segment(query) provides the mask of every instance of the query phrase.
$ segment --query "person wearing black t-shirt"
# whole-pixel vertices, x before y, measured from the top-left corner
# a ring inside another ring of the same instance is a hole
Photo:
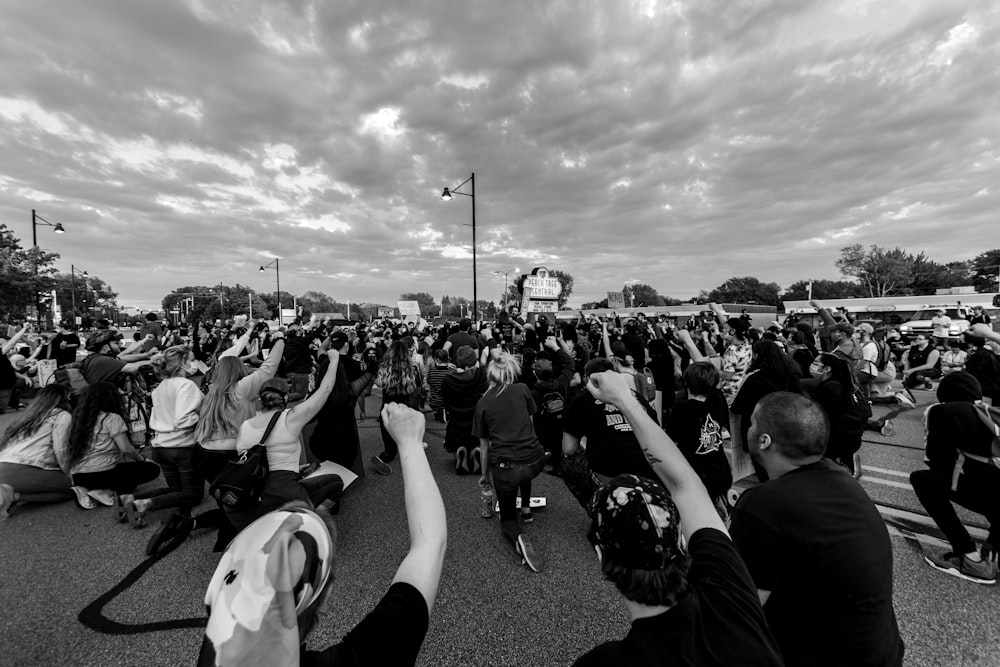
[[[338,643],[322,651],[305,651],[304,644],[320,609],[328,600],[334,579],[334,520],[324,510],[315,511],[302,501],[296,501],[265,515],[243,530],[231,543],[215,571],[205,597],[209,618],[198,661],[198,666],[258,664],[326,666],[413,665],[419,654],[437,592],[444,558],[447,532],[444,505],[422,448],[425,422],[422,414],[400,404],[386,404],[380,416],[398,445],[404,482],[404,497],[411,544],[387,591],[373,610]]]
[[[51,339],[48,354],[48,359],[54,359],[58,367],[62,367],[75,362],[81,344],[81,340],[75,332],[75,326],[65,323],[60,325],[60,331]]]
[[[609,478],[622,474],[634,474],[649,478],[656,477],[642,451],[631,424],[615,405],[603,403],[586,391],[574,398],[569,405],[563,426],[562,449],[564,456],[572,456],[580,447],[580,441],[586,436],[587,444],[585,453],[591,469],[604,478]],[[600,357],[590,360],[586,367],[586,375],[612,370],[612,363],[606,359]],[[644,408],[649,416],[656,419],[654,409],[643,401]],[[632,376],[628,374],[627,379],[635,385]]]
[[[592,523],[589,535],[605,578],[615,584],[632,619],[631,629],[622,640],[601,644],[579,658],[574,664],[582,667],[613,664],[634,667],[649,665],[783,665],[781,654],[767,624],[751,578],[701,482],[669,436],[661,430],[635,396],[630,378],[611,371],[591,374],[586,389],[604,404],[614,405],[631,423],[646,457],[652,464],[659,481],[628,475],[617,476],[596,493],[591,504]]]
[[[753,578],[770,627],[788,665],[869,666],[901,666],[904,650],[893,607],[893,552],[887,529],[872,500],[846,470],[824,458],[830,427],[822,406],[799,394],[778,391],[762,398],[753,412],[748,436],[751,455],[767,469],[770,480],[743,493],[733,511],[730,529],[734,541]]]
[[[719,420],[720,415],[713,415],[707,402],[708,395],[716,391],[721,376],[710,362],[696,362],[688,366],[684,373],[683,378],[689,397],[677,403],[667,423],[666,431],[703,482],[710,497],[717,508],[725,508],[726,494],[733,481],[732,470],[723,448],[722,426]],[[721,514],[727,514],[728,510],[720,510]]]

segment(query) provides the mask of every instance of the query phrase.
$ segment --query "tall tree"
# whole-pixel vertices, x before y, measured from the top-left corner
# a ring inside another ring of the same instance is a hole
[[[782,301],[801,300],[807,300],[809,296],[809,284],[812,283],[812,299],[839,299],[865,296],[865,291],[857,282],[838,280],[815,279],[813,280],[801,280],[794,283],[782,294]]]
[[[100,277],[93,275],[84,276],[78,273],[75,277],[70,273],[58,273],[53,276],[57,302],[65,317],[91,315],[95,317],[105,316],[108,311],[116,307],[117,293]]]
[[[39,248],[23,249],[17,237],[4,224],[0,224],[0,305],[0,318],[24,319],[29,307],[36,305],[36,297],[41,303],[44,317],[50,307],[50,293],[55,285],[53,265],[59,254],[45,252]]]
[[[746,276],[744,277],[734,277],[729,279],[708,294],[709,300],[719,303],[748,303],[753,302],[764,305],[779,305],[778,293],[781,288],[775,283],[765,283],[754,277]]]
[[[993,249],[984,252],[975,257],[971,262],[972,283],[975,287],[977,292],[1000,292],[1000,249]]]
[[[629,285],[625,285],[622,290],[625,296],[625,301],[626,305],[635,307],[644,306],[660,306],[665,305],[664,299],[655,288],[647,284],[639,283]]]
[[[855,277],[864,288],[868,297],[882,297],[892,295],[898,290],[906,288],[912,283],[914,257],[899,248],[888,250],[872,244],[867,251],[860,243],[841,248],[841,257],[834,263],[844,276]]]
[[[558,298],[558,308],[564,309],[573,290],[574,284],[574,279],[572,275],[567,272],[559,270],[549,270],[550,277],[559,279],[562,286],[562,290]]]
[[[915,295],[934,294],[938,288],[949,288],[971,284],[970,268],[967,262],[952,262],[946,265],[927,258],[923,252],[915,256],[912,268],[912,278],[909,288],[911,293]]]

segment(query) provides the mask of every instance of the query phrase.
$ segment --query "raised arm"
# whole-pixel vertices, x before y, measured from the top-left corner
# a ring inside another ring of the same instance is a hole
[[[813,300],[809,302],[816,310],[823,321],[824,325],[829,326],[836,324],[836,321],[829,309],[822,306],[818,301]]]
[[[681,525],[686,540],[701,528],[714,528],[728,535],[727,530],[700,479],[672,440],[648,414],[635,396],[630,377],[611,371],[591,375],[587,388],[594,397],[603,402],[612,404],[619,408],[631,425],[647,459],[658,476],[670,492],[681,516]]]
[[[2,347],[2,354],[7,355],[12,350],[27,331],[29,324],[24,324],[21,329],[12,336]]]
[[[425,421],[423,414],[400,404],[391,403],[382,408],[381,416],[386,429],[398,444],[400,465],[403,477],[405,506],[410,537],[410,548],[393,577],[393,583],[403,582],[411,585],[421,593],[430,612],[435,602],[447,544],[447,529],[445,507],[423,449]]]
[[[291,431],[299,432],[315,416],[326,402],[332,390],[336,377],[340,355],[337,350],[329,350],[327,353],[330,363],[319,386],[313,394],[290,410],[286,423]]]
[[[254,321],[247,322],[247,330],[240,338],[236,340],[232,346],[219,355],[219,359],[229,356],[239,356],[239,353],[248,345],[250,338],[254,332]]]

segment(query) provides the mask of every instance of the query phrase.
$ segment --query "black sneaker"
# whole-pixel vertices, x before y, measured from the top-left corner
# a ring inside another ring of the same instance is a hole
[[[947,552],[939,556],[933,555],[923,557],[926,563],[937,570],[971,582],[988,585],[995,584],[996,576],[992,563],[985,560],[979,561],[973,561],[963,555],[958,555],[952,552]]]
[[[192,517],[174,513],[164,520],[152,535],[146,546],[146,555],[165,555],[181,544],[190,534],[194,526],[194,521]]]
[[[386,476],[392,474],[392,467],[378,456],[373,456],[371,460],[373,468],[378,474]]]
[[[533,571],[537,573],[542,571],[544,565],[542,559],[535,551],[531,543],[527,538],[525,534],[521,533],[516,539],[515,546],[517,553],[521,556],[523,564],[525,564]]]
[[[531,508],[523,508],[519,510],[521,520],[525,523],[529,524],[533,522],[533,516]]]

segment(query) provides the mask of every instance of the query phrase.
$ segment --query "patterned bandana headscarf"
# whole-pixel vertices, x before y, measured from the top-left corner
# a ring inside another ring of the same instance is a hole
[[[199,665],[231,665],[252,666],[298,665],[301,640],[297,619],[318,600],[332,575],[333,542],[326,525],[313,511],[303,509],[273,511],[254,522],[238,535],[225,552],[208,587],[205,600],[210,613]]]
[[[653,570],[664,569],[672,560],[687,560],[681,542],[679,513],[667,489],[653,481],[634,475],[620,475],[596,491],[591,501],[590,513],[593,518],[589,536],[590,541],[601,548],[603,554],[615,564],[632,569]]]

